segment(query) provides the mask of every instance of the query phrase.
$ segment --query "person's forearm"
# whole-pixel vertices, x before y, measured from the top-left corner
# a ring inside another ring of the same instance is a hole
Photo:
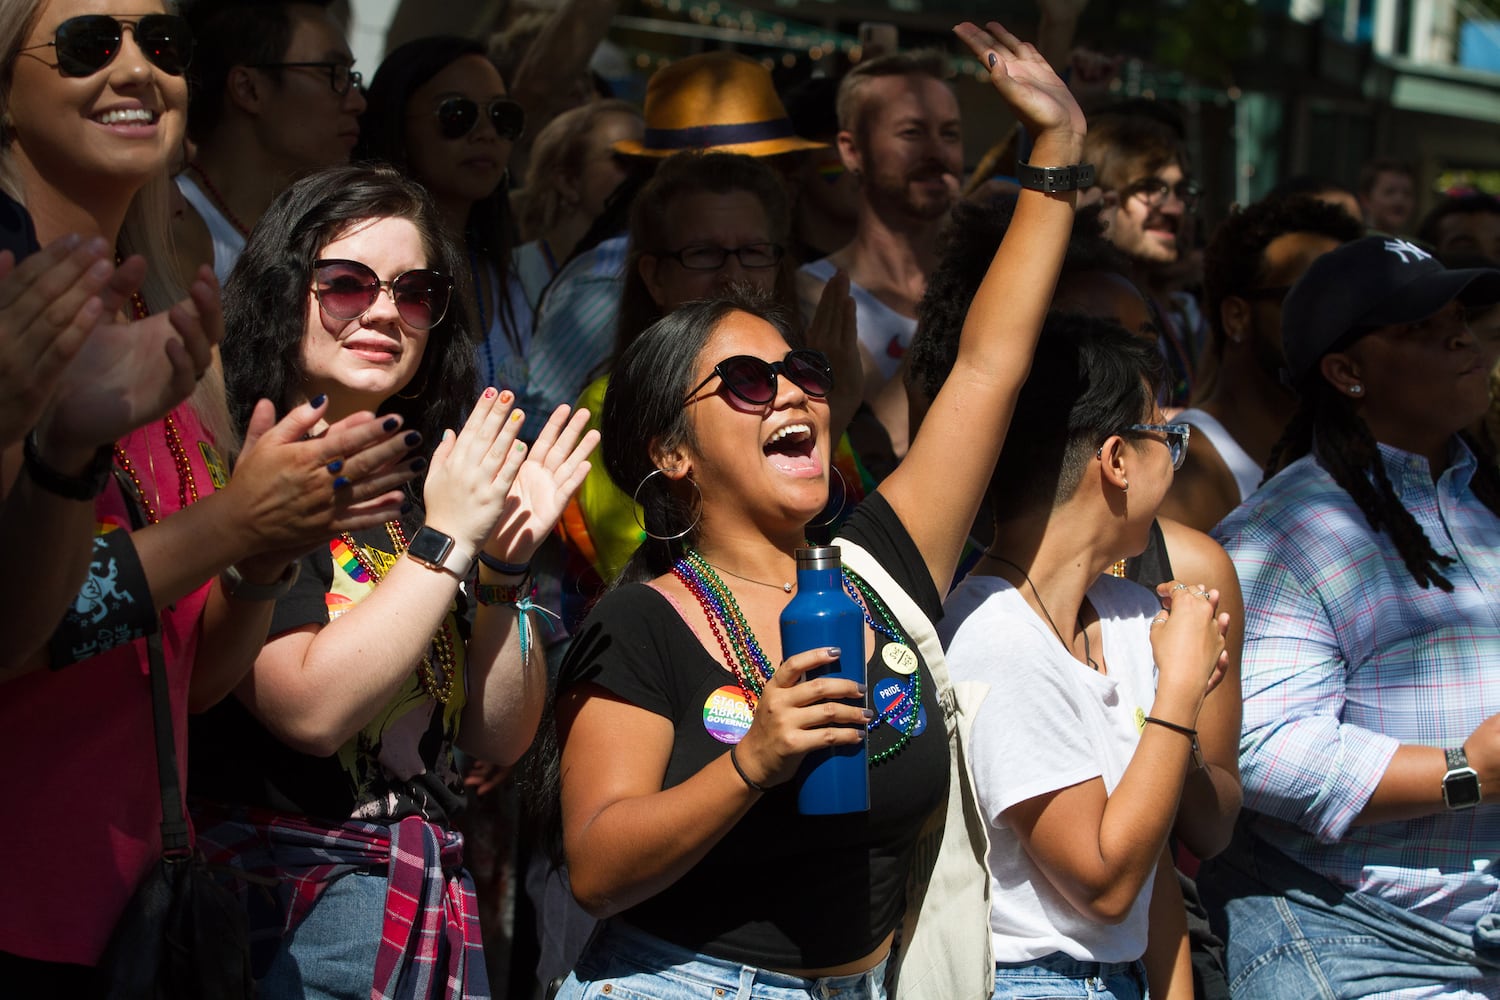
[[[1204,768],[1192,768],[1186,778],[1173,832],[1196,858],[1205,859],[1215,856],[1227,846],[1231,838],[1242,800],[1241,786],[1237,776],[1224,768],[1208,761]]]
[[[618,8],[618,0],[563,0],[530,45],[510,84],[510,94],[526,108],[537,130],[567,104],[572,93],[571,82],[587,73],[593,53],[603,39]]]
[[[245,677],[265,643],[275,604],[274,600],[247,600],[227,597],[221,580],[212,585],[203,613],[202,628],[190,681],[189,710],[194,713],[206,711],[230,693]]]
[[[1194,986],[1184,900],[1169,851],[1164,850],[1158,862],[1148,914],[1148,943],[1143,959],[1147,976],[1149,993],[1153,1000],[1194,1000]]]
[[[1415,819],[1444,812],[1446,808],[1442,794],[1443,778],[1447,771],[1445,752],[1442,748],[1404,744],[1398,748],[1373,793],[1355,819],[1353,825],[1366,825]]]
[[[1155,869],[1175,817],[1186,771],[1191,766],[1189,738],[1156,724],[1146,724],[1129,765],[1106,803],[1099,830],[1099,877],[1094,881],[1095,906],[1106,913],[1121,916],[1128,912]]]
[[[461,720],[459,744],[471,756],[506,767],[522,756],[533,739],[547,696],[546,660],[541,648],[539,612],[529,612],[527,658],[522,661],[520,612],[513,604],[479,605],[467,657],[470,682],[469,694]],[[501,578],[481,569],[481,583],[517,583],[514,578]]]

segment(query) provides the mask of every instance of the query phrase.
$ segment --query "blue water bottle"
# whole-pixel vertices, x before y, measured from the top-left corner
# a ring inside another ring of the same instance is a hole
[[[781,613],[780,624],[783,655],[787,657],[813,649],[835,647],[841,650],[840,659],[808,673],[807,678],[830,676],[866,683],[863,610],[844,590],[839,547],[833,545],[797,549],[797,594]],[[798,774],[798,809],[801,814],[820,815],[852,813],[869,810],[869,798],[866,741],[854,745],[815,751],[807,755]],[[864,708],[863,697],[845,703]]]

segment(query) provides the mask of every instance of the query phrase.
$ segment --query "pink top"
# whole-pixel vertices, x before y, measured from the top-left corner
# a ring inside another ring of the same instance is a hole
[[[148,659],[144,639],[54,672],[42,669],[0,687],[0,752],[10,819],[0,826],[0,855],[6,859],[5,889],[0,894],[0,950],[35,959],[93,965],[99,961],[114,926],[144,872],[159,854],[160,798],[154,747]],[[164,656],[169,679],[180,782],[185,788],[188,686],[209,587],[208,582],[161,612]],[[122,443],[147,498],[162,518],[180,508],[178,466],[167,444],[164,421],[134,432]],[[199,498],[211,493],[223,468],[195,414],[185,405],[174,412]],[[129,528],[130,520],[121,490],[112,484],[95,504],[101,531]]]

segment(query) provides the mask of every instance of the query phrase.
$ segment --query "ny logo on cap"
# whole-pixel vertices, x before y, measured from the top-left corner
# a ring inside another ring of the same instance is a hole
[[[1384,250],[1400,256],[1402,264],[1431,259],[1431,255],[1419,247],[1406,240],[1393,239],[1385,241]],[[1407,254],[1411,255],[1410,260]]]

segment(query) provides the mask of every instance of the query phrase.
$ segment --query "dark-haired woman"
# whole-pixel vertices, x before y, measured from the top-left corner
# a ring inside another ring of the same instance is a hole
[[[266,996],[488,996],[471,881],[461,867],[461,838],[450,829],[463,797],[453,758],[455,746],[505,765],[530,743],[546,687],[541,661],[528,647],[526,564],[588,467],[584,459],[596,439],[562,408],[545,427],[529,455],[516,438],[522,419],[511,393],[487,387],[472,408],[473,344],[451,299],[458,258],[425,191],[388,168],[344,167],[309,176],[278,197],[253,233],[226,290],[225,366],[235,414],[243,419],[247,401],[266,394],[289,407],[309,394],[326,395],[331,416],[358,409],[404,419],[422,503],[407,516],[359,533],[340,533],[304,560],[297,584],[277,602],[270,638],[236,694],[194,728],[193,795],[203,801],[198,823],[211,857],[249,872],[251,925],[271,933],[256,970]],[[465,625],[460,590],[477,557],[480,569],[472,631]],[[266,913],[254,886],[269,881],[276,906]]]
[[[1500,301],[1500,270],[1447,271],[1423,250],[1405,241],[1372,236],[1337,248],[1315,261],[1287,297],[1283,310],[1284,352],[1301,400],[1267,470],[1275,477],[1218,527],[1243,583],[1247,616],[1242,673],[1245,700],[1241,767],[1247,818],[1233,846],[1199,874],[1205,901],[1227,929],[1229,983],[1237,998],[1326,997],[1488,997],[1500,995],[1500,884],[1494,873],[1500,814],[1491,802],[1500,786],[1500,602],[1500,473],[1477,459],[1460,434],[1487,406],[1487,367],[1467,320],[1469,311]]]
[[[532,313],[523,290],[512,274],[514,227],[508,204],[507,168],[513,144],[525,127],[522,107],[508,98],[505,82],[478,40],[434,35],[403,44],[385,56],[372,82],[353,159],[386,161],[423,185],[437,202],[447,237],[461,245],[465,257],[455,305],[469,317],[467,325],[476,330],[479,385],[508,389],[520,397],[527,383],[526,356],[532,329]]]
[[[650,327],[617,361],[605,405],[605,463],[618,486],[642,499],[650,537],[633,560],[634,580],[605,596],[577,636],[560,681],[561,800],[564,841],[574,894],[604,924],[562,989],[562,997],[643,996],[883,997],[895,930],[906,918],[897,988],[904,996],[967,1000],[989,996],[993,972],[983,928],[982,868],[967,781],[958,759],[957,712],[932,624],[1005,433],[1070,229],[1074,195],[1021,194],[1016,222],[971,310],[955,371],[902,465],[858,508],[839,536],[848,585],[869,616],[860,649],[782,654],[777,621],[795,585],[795,551],[829,496],[829,372],[821,358],[797,350],[783,316],[719,300],[683,306]],[[1085,125],[1075,101],[1035,50],[992,23],[987,33],[967,24],[957,32],[988,65],[996,88],[1037,137],[1033,163],[1057,167],[1075,163]],[[793,778],[812,749],[859,744],[868,738],[870,811],[817,818],[798,816]],[[847,681],[803,678],[841,655],[869,662],[870,689],[889,681],[902,691],[884,703]],[[939,911],[907,903],[908,877],[925,884],[934,860],[951,879],[924,897],[928,905],[958,903],[966,888],[979,906],[942,923]],[[918,843],[929,823],[933,836],[919,860]]]
[[[948,598],[941,630],[954,679],[983,685],[967,750],[980,808],[988,824],[996,999],[1040,996],[1144,998],[1149,971],[1152,997],[1193,996],[1181,902],[1167,843],[1187,775],[1203,765],[1196,730],[1206,694],[1224,665],[1228,615],[1217,613],[1218,593],[1201,584],[1163,583],[1156,594],[1106,572],[1113,563],[1146,548],[1156,511],[1188,446],[1185,426],[1165,423],[1155,400],[1163,378],[1153,348],[1111,321],[1056,314],[1048,320],[990,485],[995,531],[979,564]]]

